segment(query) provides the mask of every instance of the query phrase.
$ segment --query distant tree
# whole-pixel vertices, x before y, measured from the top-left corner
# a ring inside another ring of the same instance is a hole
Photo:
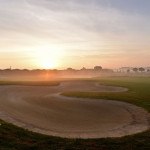
[[[138,71],[138,68],[133,68],[133,71],[136,72]]]
[[[71,68],[66,68],[68,69],[66,70],[71,72],[76,70],[72,68]]]
[[[72,68],[67,68],[68,71],[73,70]]]
[[[86,68],[84,67],[80,70],[86,70]]]
[[[103,69],[102,68],[101,66],[95,66],[94,69],[95,71],[99,71]]]
[[[147,72],[150,72],[150,69],[148,69]]]
[[[23,69],[23,71],[30,71],[27,69]],[[40,72],[40,69],[39,70]]]
[[[140,67],[139,70],[140,71],[142,72],[146,70],[142,67]]]
[[[128,69],[127,72],[130,72],[130,69]]]

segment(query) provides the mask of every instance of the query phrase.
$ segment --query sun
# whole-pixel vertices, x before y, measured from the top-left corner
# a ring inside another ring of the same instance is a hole
[[[59,66],[59,62],[60,58],[62,55],[63,54],[61,50],[54,48],[56,49],[52,48],[54,49],[51,48],[51,50],[49,46],[48,48],[46,47],[42,48],[44,49],[43,51],[41,47],[41,49],[38,49],[34,55],[35,61],[36,66],[40,67],[38,68],[47,69],[55,69]]]
[[[42,68],[47,69],[55,69],[53,68],[57,67],[57,63],[53,60],[51,59],[47,59],[49,60],[41,60],[40,63]]]
[[[61,63],[65,55],[65,51],[63,47],[61,47],[58,45],[44,45],[46,46],[36,47],[35,47],[32,53],[33,63],[33,64],[39,68],[44,69],[56,69],[62,65],[62,63]],[[31,53],[30,54],[31,56]]]

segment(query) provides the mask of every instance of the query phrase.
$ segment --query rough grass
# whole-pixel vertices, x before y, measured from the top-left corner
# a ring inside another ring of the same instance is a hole
[[[13,125],[0,120],[1,125],[0,126],[0,150],[149,150],[150,148],[150,130],[149,130],[145,132],[133,135],[120,138],[113,138],[91,139],[68,139],[49,136],[43,135],[36,133],[31,132],[15,126]],[[71,96],[82,97],[86,97],[112,99],[123,101],[124,101],[135,104],[144,108],[150,111],[150,78],[115,78],[111,79],[93,79],[98,81],[102,84],[111,85],[123,86],[129,88],[129,92],[113,93],[80,93],[82,92],[76,93],[66,93],[65,95]],[[11,84],[5,82],[5,84],[4,83],[4,82],[1,84],[5,85],[6,84],[12,85],[12,81]],[[36,84],[41,86],[43,84],[39,83],[41,84]],[[24,81],[25,85],[28,85],[25,83]]]
[[[60,84],[60,81],[0,81],[0,85],[16,85],[31,86],[56,86]]]

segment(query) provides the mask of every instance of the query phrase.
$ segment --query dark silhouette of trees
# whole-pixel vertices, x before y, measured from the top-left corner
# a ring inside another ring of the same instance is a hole
[[[101,71],[102,69],[102,67],[100,66],[95,66],[94,69],[96,71]]]
[[[136,72],[138,71],[138,68],[133,68],[133,71]]]
[[[85,71],[87,69],[84,67],[80,70]]]
[[[127,71],[129,74],[130,70],[130,69],[128,69]]]
[[[74,69],[72,68],[67,68],[67,71],[74,71]]]
[[[140,71],[142,72],[146,70],[142,67],[140,67],[139,70]]]

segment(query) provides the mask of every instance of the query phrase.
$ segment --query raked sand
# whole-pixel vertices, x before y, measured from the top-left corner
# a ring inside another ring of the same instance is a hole
[[[60,93],[65,92],[71,91],[110,92],[118,92],[127,91],[126,88],[119,87],[105,86],[99,85],[95,82],[87,81],[70,81],[68,82],[64,82],[57,86],[41,87],[43,86],[0,86],[0,118],[6,121],[27,129],[33,131],[49,135],[70,138],[90,138],[113,137],[119,137],[136,133],[144,131],[150,127],[149,120],[149,113],[143,109],[134,105],[123,102],[114,101],[110,100],[97,99],[81,98],[75,98],[60,96]]]

